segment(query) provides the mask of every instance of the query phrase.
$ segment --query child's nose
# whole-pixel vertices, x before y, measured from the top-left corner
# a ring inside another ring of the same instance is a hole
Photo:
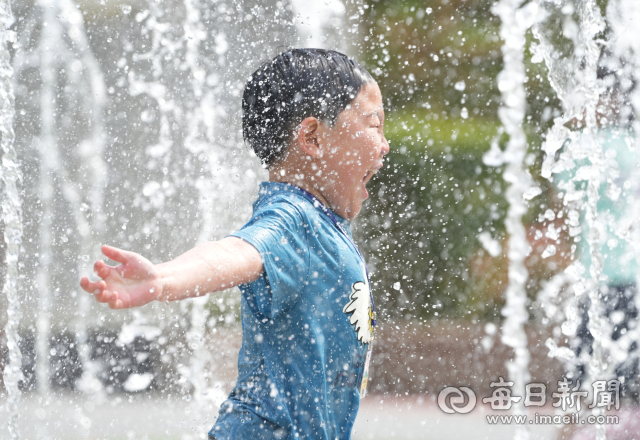
[[[382,156],[386,156],[389,153],[390,149],[389,143],[384,135],[382,135],[382,145],[381,150]]]

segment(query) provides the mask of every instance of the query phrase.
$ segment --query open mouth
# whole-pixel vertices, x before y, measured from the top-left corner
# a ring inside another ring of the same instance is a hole
[[[370,180],[370,178],[378,172],[378,169],[369,169],[362,179],[365,184]]]

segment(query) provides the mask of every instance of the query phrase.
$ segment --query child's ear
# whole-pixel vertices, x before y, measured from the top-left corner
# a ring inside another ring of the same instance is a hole
[[[308,156],[314,158],[318,158],[322,156],[322,151],[318,144],[319,126],[319,122],[317,118],[313,117],[307,117],[302,121],[298,127],[296,139],[295,140],[301,150]]]

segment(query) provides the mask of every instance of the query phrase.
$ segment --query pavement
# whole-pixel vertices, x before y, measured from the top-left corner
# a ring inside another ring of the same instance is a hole
[[[41,398],[34,393],[28,393],[21,396],[19,426],[21,439],[54,440],[185,440],[206,439],[206,432],[213,423],[217,412],[216,406],[224,396],[221,392],[208,396],[203,404],[177,397],[162,398],[155,394],[121,395],[102,400],[98,397],[89,400],[75,393],[57,393]],[[514,439],[516,424],[489,424],[486,415],[497,415],[479,406],[468,414],[445,414],[429,399],[413,396],[403,398],[378,395],[370,395],[361,401],[361,408],[353,432],[352,440],[407,440],[411,439],[432,440],[455,440],[459,439],[490,440]],[[532,439],[555,440],[558,436],[558,429],[555,425],[529,424]],[[4,397],[0,397],[0,438],[10,438],[6,427],[8,423]],[[549,408],[544,413],[552,414]]]
[[[481,404],[468,414],[447,414],[442,412],[432,400],[414,396],[402,398],[371,395],[362,400],[358,418],[354,427],[353,440],[408,440],[412,439],[429,440],[456,440],[460,439],[489,440],[513,440],[517,425],[500,423],[493,425],[487,421],[487,415],[508,415],[508,412],[487,411]],[[559,431],[557,426],[525,423],[530,431],[530,440],[553,440],[558,437]],[[551,413],[550,409],[544,408],[539,413]],[[535,418],[532,411],[529,416]]]

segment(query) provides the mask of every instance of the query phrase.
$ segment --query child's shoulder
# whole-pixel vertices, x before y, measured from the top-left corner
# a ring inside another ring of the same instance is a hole
[[[266,193],[261,193],[254,205],[252,220],[257,221],[269,219],[274,222],[280,223],[284,227],[288,229],[307,229],[309,225],[319,222],[317,211],[309,201],[296,191],[292,191],[285,187],[283,190],[273,191]]]
[[[258,199],[254,204],[252,218],[240,230],[233,234],[250,242],[260,251],[272,249],[275,243],[295,243],[299,246],[309,247],[310,232],[319,221],[312,205],[305,199],[287,191],[261,192]]]
[[[261,185],[259,196],[254,205],[254,215],[267,212],[272,213],[284,213],[300,217],[308,217],[316,215],[316,210],[313,206],[302,194],[297,188],[292,185],[274,182],[266,182]]]

